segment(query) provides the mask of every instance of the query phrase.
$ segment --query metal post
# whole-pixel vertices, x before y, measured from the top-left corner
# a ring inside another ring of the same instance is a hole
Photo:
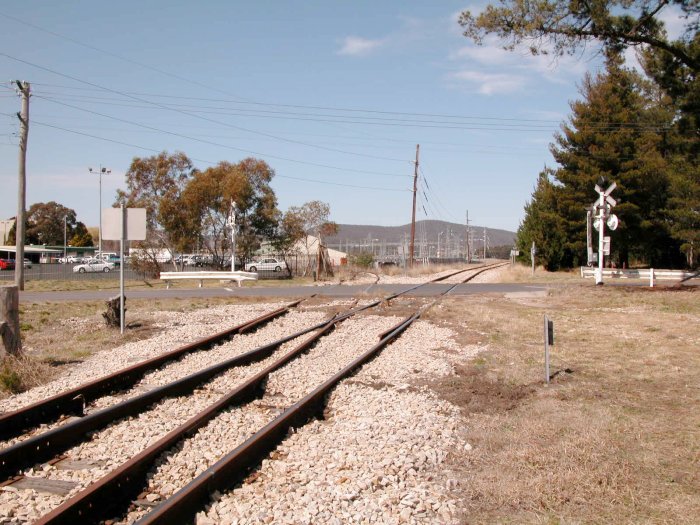
[[[236,209],[235,202],[232,202],[230,222],[231,229],[232,247],[231,272],[235,272],[235,264],[236,242],[236,222],[235,213]]]
[[[604,252],[604,240],[605,218],[605,204],[604,195],[602,192],[600,196],[598,216],[599,226],[598,230],[599,234],[598,253],[598,270],[596,274],[596,285],[603,285]]]
[[[531,258],[532,276],[534,276],[535,272],[535,262],[536,248],[535,243],[533,240],[530,252],[531,256]]]
[[[124,203],[121,203],[121,219],[122,223],[120,241],[120,333],[123,334],[125,321],[124,302],[124,249],[126,234],[126,215]],[[101,240],[101,232],[100,234],[100,242]]]
[[[67,216],[64,216],[64,247],[63,254],[64,264],[66,263],[66,259],[67,255],[66,250],[67,252]]]
[[[99,237],[98,248],[100,256],[102,255],[102,191],[102,174],[110,174],[111,170],[104,167],[100,165],[98,173],[99,179]],[[88,171],[93,174],[93,169],[89,166]]]
[[[547,384],[551,383],[550,382],[550,377],[549,354],[549,321],[547,315],[544,315],[544,339],[545,361],[545,379]]]

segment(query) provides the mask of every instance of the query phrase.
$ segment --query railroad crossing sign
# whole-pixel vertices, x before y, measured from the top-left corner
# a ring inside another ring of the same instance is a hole
[[[611,213],[612,208],[617,205],[617,200],[610,195],[617,187],[616,183],[612,182],[604,191],[599,183],[595,185],[595,190],[599,194],[599,198],[593,204],[592,208],[595,212],[593,226],[598,232],[599,238],[597,259],[598,265],[598,269],[596,273],[596,284],[603,285],[602,274],[604,266],[604,256],[610,256],[611,240],[609,236],[605,236],[605,226],[607,225],[612,232],[618,227],[619,221],[616,215]],[[591,250],[589,250],[589,260],[592,259],[591,254]]]

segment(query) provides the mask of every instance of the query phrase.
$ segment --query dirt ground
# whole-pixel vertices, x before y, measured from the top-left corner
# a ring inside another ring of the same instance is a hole
[[[544,297],[521,295],[510,298],[490,296],[469,296],[450,300],[425,316],[457,330],[463,346],[475,345],[485,348],[475,360],[460,362],[458,356],[454,375],[429,384],[439,395],[459,406],[465,418],[464,439],[468,446],[452,454],[446,474],[462,504],[462,523],[698,523],[700,512],[700,302],[699,287],[680,290],[604,287],[585,284],[555,287]],[[543,360],[543,314],[554,320],[555,344],[552,350],[552,382],[546,387]]]

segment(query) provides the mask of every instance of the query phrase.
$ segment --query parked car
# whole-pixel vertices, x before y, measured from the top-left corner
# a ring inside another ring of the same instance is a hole
[[[15,268],[15,261],[12,259],[0,259],[0,270],[14,270]]]
[[[72,264],[80,262],[82,262],[82,257],[79,257],[71,255],[65,258],[65,260],[61,260],[58,262],[63,262]]]
[[[107,273],[116,268],[114,264],[102,261],[97,262],[91,262],[77,265],[73,267],[73,272],[76,273],[103,272]]]
[[[115,254],[110,254],[109,256],[102,259],[102,262],[112,263],[115,267],[119,267],[121,262],[121,260],[119,256]],[[126,262],[126,257],[125,260]]]
[[[204,256],[198,255],[191,255],[184,258],[183,262],[185,266],[190,266],[201,267],[205,265],[206,263]]]
[[[255,272],[260,271],[272,271],[279,272],[283,270],[281,269],[287,270],[288,268],[286,262],[283,260],[272,258],[264,258],[259,260],[255,260],[245,265],[245,271]]]

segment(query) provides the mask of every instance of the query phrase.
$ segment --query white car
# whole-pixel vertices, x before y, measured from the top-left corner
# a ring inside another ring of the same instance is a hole
[[[244,266],[245,271],[253,272],[262,271],[272,271],[279,272],[283,270],[281,269],[287,270],[288,268],[286,263],[284,260],[272,258],[264,258],[257,261],[253,261],[249,263]]]
[[[88,262],[90,263],[81,264],[74,266],[72,271],[75,273],[102,272],[107,273],[111,271],[115,268],[115,264],[104,262]]]

